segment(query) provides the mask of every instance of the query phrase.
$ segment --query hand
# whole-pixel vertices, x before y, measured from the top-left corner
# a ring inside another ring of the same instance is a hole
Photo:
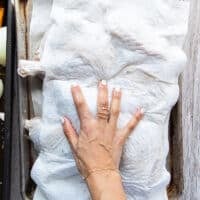
[[[90,111],[82,93],[81,88],[77,85],[72,86],[71,90],[73,98],[80,120],[80,133],[78,134],[71,123],[68,118],[64,118],[63,128],[66,136],[72,149],[77,166],[79,170],[83,177],[87,178],[90,174],[96,171],[107,170],[114,170],[118,169],[121,157],[123,147],[127,138],[131,133],[141,119],[143,115],[143,109],[138,109],[137,111],[126,125],[126,126],[121,129],[117,129],[117,123],[120,111],[121,94],[121,90],[117,88],[113,90],[112,95],[111,103],[109,108],[108,93],[108,89],[105,81],[101,81],[98,88],[97,109],[97,115],[95,118]]]

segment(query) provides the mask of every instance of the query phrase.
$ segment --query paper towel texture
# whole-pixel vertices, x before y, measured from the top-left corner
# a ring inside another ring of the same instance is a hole
[[[166,168],[166,159],[168,152],[168,123],[171,109],[178,99],[178,77],[187,61],[185,55],[181,48],[187,29],[188,2],[183,1],[149,0],[126,0],[122,1],[116,0],[96,0],[92,1],[86,0],[53,0],[51,6],[50,23],[41,40],[46,40],[42,45],[41,60],[36,64],[30,64],[25,61],[21,62],[19,71],[24,69],[26,75],[45,74],[43,86],[43,102],[41,119],[33,119],[27,123],[31,138],[34,143],[39,155],[33,167],[31,175],[37,186],[34,199],[39,200],[71,199],[84,200],[91,199],[88,190],[84,182],[80,177],[75,165],[69,146],[64,136],[59,118],[67,115],[72,121],[77,130],[79,130],[79,120],[71,97],[70,88],[71,83],[75,81],[79,83],[82,88],[87,101],[92,112],[96,114],[96,102],[97,84],[99,80],[104,79],[108,81],[109,91],[114,87],[121,86],[123,94],[118,127],[123,126],[129,119],[139,105],[145,109],[145,117],[128,140],[124,149],[120,169],[128,200],[162,200],[167,199],[166,188],[171,178]],[[41,14],[37,12],[37,17]]]

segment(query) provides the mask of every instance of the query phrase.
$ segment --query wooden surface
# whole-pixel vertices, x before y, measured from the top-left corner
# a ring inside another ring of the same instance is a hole
[[[179,116],[179,126],[182,127],[183,155],[183,182],[184,184],[183,193],[179,199],[182,200],[200,200],[200,0],[191,0],[190,16],[189,23],[189,31],[186,39],[185,48],[186,53],[188,57],[188,63],[184,72],[181,77],[180,87],[181,93],[179,105],[180,109]]]
[[[18,77],[18,78],[15,84],[17,92],[16,97],[16,101],[14,101],[14,105],[13,118],[16,119],[13,123],[13,125],[15,128],[12,133],[12,156],[11,183],[10,200],[22,200],[27,199],[25,194],[26,189],[26,185],[30,176],[30,167],[29,162],[30,164],[29,151],[29,143],[26,137],[26,133],[23,127],[24,125],[24,119],[27,119],[29,114],[29,108],[27,88],[28,86],[28,80]],[[18,58],[25,59],[27,58],[27,37],[26,14],[25,16],[26,5],[25,1],[20,0],[16,0],[15,3],[16,18],[17,36],[18,54]],[[21,103],[17,105],[17,100]]]
[[[173,151],[173,158],[172,156],[173,168],[172,172],[173,183],[179,194],[173,199],[180,200],[200,200],[200,0],[190,0],[190,13],[188,31],[185,42],[184,49],[188,57],[188,61],[185,69],[180,78],[180,95],[178,103],[174,109],[172,114],[171,129],[171,137],[172,145],[170,151]]]

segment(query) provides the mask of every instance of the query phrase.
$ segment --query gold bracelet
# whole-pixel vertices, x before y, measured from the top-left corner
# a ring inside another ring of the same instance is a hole
[[[84,180],[88,180],[86,179],[89,178],[90,175],[96,173],[96,172],[107,171],[113,171],[120,175],[120,173],[118,169],[112,168],[107,168],[103,169],[94,169],[89,171],[87,176],[83,177]]]

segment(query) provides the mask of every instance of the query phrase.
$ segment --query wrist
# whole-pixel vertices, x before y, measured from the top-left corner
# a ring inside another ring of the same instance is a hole
[[[94,183],[92,184],[100,182],[103,181],[101,182],[111,179],[116,179],[121,180],[121,178],[120,174],[118,170],[112,170],[107,169],[103,170],[96,170],[90,173],[86,179],[85,179],[87,184]]]
[[[116,170],[104,170],[100,171],[97,171],[93,173],[90,174],[86,180],[86,182],[90,191],[93,200],[108,200],[112,199],[119,200],[124,200],[126,199],[124,191],[122,184],[121,177],[118,171]]]

